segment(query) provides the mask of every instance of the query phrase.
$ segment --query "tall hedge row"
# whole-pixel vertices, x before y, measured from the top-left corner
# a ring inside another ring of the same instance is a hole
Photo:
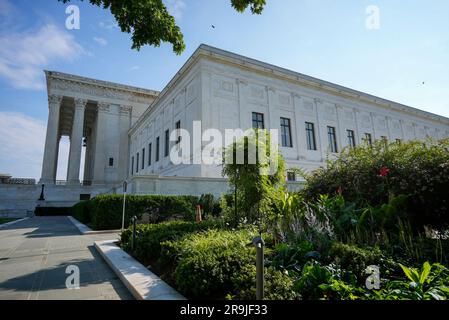
[[[127,226],[130,220],[134,215],[140,218],[144,213],[157,214],[163,217],[167,217],[173,215],[179,215],[188,220],[193,220],[195,207],[198,203],[199,199],[195,196],[173,196],[151,195],[142,196],[134,195],[130,195],[126,197],[125,224]],[[121,227],[123,202],[123,195],[101,195],[87,201],[83,201],[75,205],[72,209],[72,215],[80,221],[91,226],[96,230],[100,230],[117,229]]]

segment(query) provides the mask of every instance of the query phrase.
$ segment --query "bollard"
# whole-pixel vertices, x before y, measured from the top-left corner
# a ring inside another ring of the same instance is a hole
[[[131,220],[133,225],[132,234],[132,250],[133,252],[135,248],[136,236],[136,228],[137,218],[135,215]]]
[[[256,300],[263,300],[264,298],[264,242],[261,236],[259,236],[254,238],[252,243],[256,248]]]

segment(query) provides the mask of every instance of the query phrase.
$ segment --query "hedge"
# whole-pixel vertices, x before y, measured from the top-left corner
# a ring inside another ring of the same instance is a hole
[[[141,218],[144,213],[154,214],[158,216],[163,220],[175,215],[179,216],[187,220],[194,220],[195,207],[198,203],[198,197],[192,196],[173,196],[151,195],[140,196],[134,195],[126,196],[125,227],[129,224],[131,218],[134,216]],[[84,223],[89,224],[93,229],[100,230],[117,229],[121,227],[123,204],[123,195],[101,195],[89,200],[81,202],[72,207],[72,215]]]

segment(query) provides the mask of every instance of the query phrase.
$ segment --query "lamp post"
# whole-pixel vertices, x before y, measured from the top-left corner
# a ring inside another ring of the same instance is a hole
[[[44,201],[45,200],[44,195],[44,190],[45,184],[42,184],[41,188],[41,192],[40,196],[38,200],[40,201]]]
[[[256,299],[259,300],[263,300],[264,298],[264,245],[265,245],[264,241],[261,236],[258,236],[253,239],[252,243],[256,248]]]
[[[123,232],[124,230],[125,212],[126,200],[127,186],[127,182],[126,179],[123,183],[123,189],[124,193],[123,202],[122,221],[121,231]]]

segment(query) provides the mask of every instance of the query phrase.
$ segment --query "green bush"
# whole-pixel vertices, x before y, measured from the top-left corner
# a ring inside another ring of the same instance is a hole
[[[347,201],[363,205],[378,206],[389,202],[392,195],[408,195],[407,216],[415,228],[420,228],[427,224],[439,228],[449,227],[449,199],[446,194],[449,189],[449,138],[438,142],[432,141],[421,142],[393,143],[389,144],[379,141],[372,146],[362,145],[356,148],[347,148],[341,153],[336,161],[329,161],[327,167],[317,170],[307,177],[307,186],[302,192],[310,202],[317,199],[319,195],[324,194],[334,195],[341,192]]]
[[[181,221],[173,221],[156,224],[142,224],[137,226],[135,249],[133,253],[133,256],[146,265],[150,262],[156,263],[160,257],[161,249],[161,243],[165,241],[178,239],[187,234],[218,227],[219,223],[207,220],[200,223]],[[130,227],[121,234],[121,243],[123,248],[128,251],[131,251],[132,231]],[[168,265],[168,262],[164,262],[164,265]]]
[[[86,201],[82,201],[78,203],[73,206],[71,211],[71,215],[79,221],[85,224],[90,224],[92,221],[91,209],[92,205],[92,201],[88,200]]]
[[[162,253],[166,260],[172,259],[176,267],[174,272],[172,281],[176,284],[176,288],[190,298],[223,298],[226,293],[233,293],[238,289],[233,286],[233,279],[234,275],[240,273],[244,267],[255,263],[255,252],[253,246],[248,246],[255,234],[245,230],[241,231],[226,231],[210,230],[202,233],[191,234],[178,241],[170,241],[162,243]]]
[[[141,217],[143,213],[155,214],[162,217],[162,220],[174,215],[180,216],[186,220],[193,221],[195,207],[198,202],[198,197],[192,196],[173,196],[151,195],[142,196],[130,195],[126,197],[125,225],[127,226],[133,216]],[[83,204],[75,205],[73,211],[82,219],[90,220],[93,228],[97,230],[117,229],[121,227],[122,217],[123,199],[123,195],[100,195],[88,201],[83,201]]]
[[[329,262],[339,265],[341,268],[351,272],[355,275],[361,284],[367,276],[365,273],[366,268],[371,265],[375,265],[379,266],[384,265],[386,260],[383,256],[382,252],[377,248],[362,248],[355,245],[342,243],[338,242],[334,242],[331,247],[328,254]]]
[[[269,266],[268,268],[265,268],[264,297],[265,300],[293,300],[299,298],[299,296],[294,290],[294,280],[286,273]],[[241,270],[233,275],[231,279],[234,288],[236,288],[234,295],[230,294],[226,297],[229,299],[246,300],[254,300],[256,296],[256,267],[253,263],[248,265],[243,266]]]

